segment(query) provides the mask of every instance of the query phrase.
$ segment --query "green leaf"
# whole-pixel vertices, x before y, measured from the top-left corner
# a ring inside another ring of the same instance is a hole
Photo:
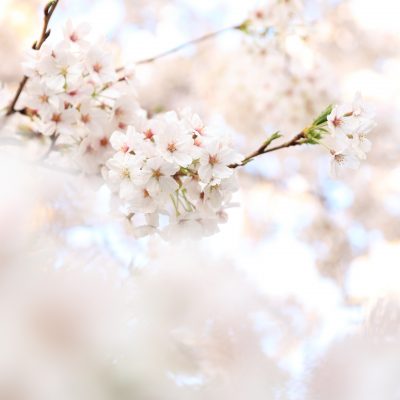
[[[263,144],[264,149],[266,149],[273,141],[278,139],[282,137],[282,136],[278,130],[277,132],[273,133]]]
[[[329,105],[315,120],[314,119],[313,126],[318,126],[323,124],[327,122],[327,118],[332,111],[333,107],[333,105]]]
[[[315,145],[320,143],[316,140],[317,139],[312,138],[310,138],[304,143],[309,144]]]
[[[251,21],[252,20],[248,19],[246,20],[238,26],[237,27],[236,29],[246,34],[249,34],[249,28],[251,24]]]
[[[318,142],[322,137],[323,133],[321,133],[321,128],[316,128],[310,127],[306,134],[306,143],[311,144],[317,144]]]

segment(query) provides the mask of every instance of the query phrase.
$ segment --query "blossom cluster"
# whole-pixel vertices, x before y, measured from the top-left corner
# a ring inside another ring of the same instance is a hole
[[[333,157],[331,165],[333,176],[337,176],[341,168],[357,169],[361,161],[366,159],[367,155],[371,148],[371,143],[367,136],[375,126],[374,113],[372,109],[364,103],[360,95],[357,95],[352,103],[344,104],[333,107],[332,111],[327,117],[327,127],[330,134],[322,142],[330,151]]]
[[[231,205],[231,197],[236,188],[234,170],[230,166],[241,161],[243,157],[232,149],[226,136],[220,135],[212,129],[204,125],[199,116],[186,109],[180,113],[170,112],[149,119],[145,117],[135,125],[129,126],[126,132],[116,130],[111,137],[111,144],[116,152],[107,162],[103,174],[109,185],[122,201],[124,212],[134,224],[136,236],[158,232],[168,238],[182,235],[202,236],[211,234],[218,230],[218,224],[226,219],[225,209]]]
[[[267,46],[271,46],[272,44],[276,44],[288,34],[304,23],[304,4],[303,0],[291,0],[287,1],[273,0],[260,5],[251,11],[247,20],[241,25],[240,30],[250,35],[252,39],[250,42],[251,46],[259,49],[263,52],[268,50]]]
[[[48,138],[51,150],[68,153],[68,161],[72,161],[83,173],[101,176],[118,200],[118,208],[132,225],[136,236],[158,233],[167,238],[181,235],[206,236],[216,232],[220,223],[226,219],[226,209],[232,206],[232,196],[236,189],[235,169],[244,158],[231,147],[229,137],[205,125],[198,115],[187,109],[156,114],[150,117],[139,105],[131,72],[123,68],[116,68],[104,43],[90,41],[88,25],[75,26],[69,22],[64,30],[63,40],[55,45],[46,42],[37,52],[33,50],[24,66],[28,81],[23,96],[17,105],[17,110],[31,119],[36,135]],[[329,107],[299,137],[293,144],[320,144],[329,149],[333,157],[333,171],[343,166],[355,168],[371,148],[367,136],[374,125],[374,115],[358,96],[352,104]]]
[[[88,36],[90,29],[86,24],[75,26],[69,21],[64,30],[63,40],[55,45],[46,42],[39,51],[32,50],[28,61],[24,64],[25,74],[30,78],[21,102],[27,114],[31,116],[36,131],[45,136],[49,137],[59,145],[73,151],[75,161],[84,172],[96,174],[110,154],[109,138],[114,129],[124,129],[135,120],[137,114],[142,112],[138,106],[130,75],[119,77],[104,43],[97,41],[90,41]]]
[[[122,211],[134,225],[135,234],[144,235],[159,231],[167,237],[188,229],[201,236],[214,233],[225,218],[225,208],[229,207],[231,196],[235,189],[234,169],[228,166],[240,162],[242,157],[231,149],[228,138],[205,126],[199,116],[186,109],[179,114],[171,112],[150,117],[139,105],[132,79],[126,74],[120,77],[104,44],[88,40],[89,29],[86,25],[74,26],[69,22],[64,31],[64,39],[55,45],[46,44],[38,51],[33,51],[29,60],[25,64],[25,72],[29,79],[20,107],[31,118],[35,131],[50,139],[52,148],[66,152],[82,172],[102,176],[110,188],[119,198]]]
[[[288,1],[274,0],[271,2],[267,2],[266,4],[262,4],[257,7],[250,13],[249,20],[249,24],[257,33],[262,34],[267,29],[274,27],[275,29],[287,27],[292,22],[299,18],[304,8],[304,4],[303,0],[290,0]]]

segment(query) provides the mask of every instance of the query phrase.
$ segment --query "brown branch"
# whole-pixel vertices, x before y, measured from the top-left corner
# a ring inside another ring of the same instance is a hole
[[[282,149],[291,147],[301,145],[305,143],[304,139],[306,139],[306,135],[304,130],[297,135],[289,141],[277,146],[268,148],[272,141],[265,142],[262,146],[245,158],[242,162],[234,164],[229,165],[230,168],[235,168],[244,166],[255,158],[261,155]]]
[[[137,61],[135,64],[137,65],[150,63],[169,55],[177,52],[187,47],[203,42],[216,37],[226,32],[234,30],[242,30],[244,26],[244,23],[241,24],[227,27],[214,32],[209,33],[198,38],[191,40],[173,48],[164,52],[159,54],[152,57]],[[124,69],[120,68],[116,71]]]
[[[49,23],[54,12],[60,0],[53,0],[48,3],[44,9],[44,15],[43,26],[40,38],[32,44],[32,49],[36,50],[40,50],[43,44],[50,35],[51,31],[48,27]],[[15,107],[26,84],[29,78],[26,76],[24,76],[20,83],[11,103],[10,104],[7,111],[6,116],[9,116],[15,113],[20,113],[26,115],[26,109],[16,110]]]

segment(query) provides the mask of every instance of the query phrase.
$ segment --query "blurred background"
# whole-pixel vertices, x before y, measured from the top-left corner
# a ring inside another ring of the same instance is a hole
[[[362,168],[333,180],[329,172],[329,154],[321,147],[304,146],[262,156],[240,171],[239,206],[230,210],[228,221],[218,234],[195,244],[167,244],[156,238],[136,240],[112,212],[108,190],[84,178],[19,163],[3,148],[0,175],[0,399],[86,399],[319,399],[329,400],[400,399],[399,375],[400,303],[400,135],[400,26],[398,22],[400,6],[396,0],[292,0],[283,2],[292,11],[283,18],[277,34],[256,40],[234,30],[149,64],[138,65],[135,71],[139,101],[150,113],[190,106],[208,123],[231,133],[238,149],[245,154],[255,149],[266,136],[279,129],[288,138],[301,131],[329,104],[351,100],[357,91],[376,109],[378,126],[371,136],[373,148]],[[248,0],[61,0],[51,23],[54,38],[61,35],[65,21],[88,21],[95,31],[113,43],[115,63],[129,65],[212,31],[242,23],[255,8],[268,10],[281,0],[263,2]],[[23,56],[41,30],[43,0],[0,0],[0,81],[15,89],[21,77]]]

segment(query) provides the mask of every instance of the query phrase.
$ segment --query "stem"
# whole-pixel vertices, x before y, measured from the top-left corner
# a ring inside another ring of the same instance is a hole
[[[54,12],[60,0],[53,0],[48,3],[44,9],[44,17],[42,31],[39,40],[35,41],[32,46],[32,49],[36,50],[40,50],[43,44],[50,35],[51,31],[48,27],[49,23]],[[19,85],[15,95],[12,101],[9,106],[7,111],[6,116],[9,116],[17,112],[25,115],[27,110],[16,110],[15,107],[26,84],[29,78],[26,76],[24,76]]]
[[[51,152],[55,149],[57,140],[59,138],[59,134],[54,133],[54,134],[50,136],[51,143],[50,143],[49,147],[46,152],[41,158],[40,160],[43,161],[47,159]]]
[[[154,61],[174,53],[192,45],[203,42],[216,37],[226,32],[234,30],[238,30],[243,29],[243,23],[241,24],[232,26],[224,28],[219,30],[202,36],[184,43],[171,49],[159,54],[152,57],[140,60],[135,63],[137,65],[150,63]],[[122,70],[122,68],[118,70]]]
[[[289,141],[277,146],[271,148],[267,148],[271,142],[264,143],[261,147],[252,153],[248,156],[240,163],[232,164],[228,166],[231,168],[235,168],[244,166],[255,158],[261,155],[271,152],[276,151],[281,149],[295,146],[304,144],[305,142],[302,140],[306,138],[304,130],[297,135]]]

